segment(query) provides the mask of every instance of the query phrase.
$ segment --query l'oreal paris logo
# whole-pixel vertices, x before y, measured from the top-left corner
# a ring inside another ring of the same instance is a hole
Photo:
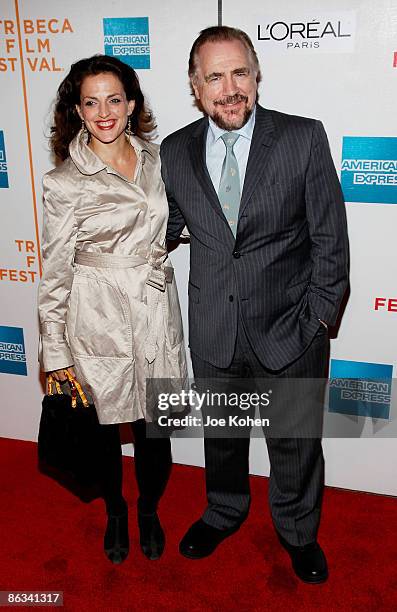
[[[291,50],[295,49],[318,50],[326,52],[349,52],[354,50],[355,26],[355,11],[348,11],[341,13],[332,13],[322,14],[315,18],[311,17],[293,20],[289,19],[276,19],[258,23],[257,28],[257,40],[266,42],[266,50],[271,48],[278,49]]]

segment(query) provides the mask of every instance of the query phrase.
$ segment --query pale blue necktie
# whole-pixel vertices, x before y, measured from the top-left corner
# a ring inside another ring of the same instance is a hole
[[[224,214],[235,237],[236,236],[237,224],[241,197],[240,188],[240,181],[238,164],[234,153],[233,148],[240,135],[233,132],[226,132],[221,137],[226,147],[226,154],[223,164],[218,194],[219,200]]]

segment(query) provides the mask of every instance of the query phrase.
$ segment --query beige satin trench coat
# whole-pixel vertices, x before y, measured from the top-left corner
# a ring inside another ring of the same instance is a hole
[[[77,378],[92,397],[102,424],[130,422],[147,417],[146,378],[169,378],[186,379],[187,374],[181,315],[173,269],[166,252],[165,245],[168,206],[160,171],[159,147],[135,137],[130,138],[137,155],[137,163],[134,181],[129,181],[101,161],[89,148],[82,130],[69,146],[70,156],[59,166],[44,176],[43,257],[43,274],[39,289],[40,346],[39,357],[42,369],[47,372],[74,365]]]

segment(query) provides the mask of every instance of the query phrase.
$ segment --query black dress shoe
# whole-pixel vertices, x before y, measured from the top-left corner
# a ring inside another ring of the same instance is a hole
[[[211,555],[223,540],[237,531],[240,525],[234,528],[226,530],[221,530],[213,527],[206,523],[201,518],[189,528],[189,529],[181,541],[179,547],[180,553],[186,557],[192,559],[199,559]]]
[[[140,542],[141,548],[146,557],[152,560],[159,559],[164,550],[165,544],[165,535],[160,523],[157,513],[145,514],[138,511],[138,524],[140,535]]]
[[[325,555],[319,544],[315,542],[302,546],[294,546],[290,544],[279,534],[277,534],[282,545],[290,556],[295,573],[303,582],[315,584],[326,582],[328,576],[328,569]]]
[[[108,514],[108,520],[104,538],[104,546],[105,554],[112,563],[116,564],[120,564],[127,558],[129,551],[128,517],[128,513],[117,515]]]

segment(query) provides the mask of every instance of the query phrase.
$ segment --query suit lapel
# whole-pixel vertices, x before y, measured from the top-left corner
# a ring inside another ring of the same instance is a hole
[[[255,126],[247,166],[239,213],[240,219],[260,178],[266,170],[266,166],[276,139],[276,131],[271,113],[258,105],[256,111]],[[205,152],[206,148],[206,139],[208,127],[208,119],[204,118],[196,127],[188,144],[188,149],[193,171],[203,190],[210,204],[229,229],[232,237],[233,235],[221,208],[218,197],[207,169]]]
[[[194,173],[202,188],[210,204],[221,218],[228,225],[225,217],[222,211],[217,194],[215,190],[206,165],[206,139],[208,128],[208,119],[204,118],[198,125],[196,129],[193,133],[190,141],[188,144],[188,149]]]
[[[242,215],[256,186],[259,179],[265,172],[267,163],[273,147],[276,141],[276,136],[275,129],[271,113],[257,105],[254,130],[247,165],[242,196],[240,205],[239,218]]]

